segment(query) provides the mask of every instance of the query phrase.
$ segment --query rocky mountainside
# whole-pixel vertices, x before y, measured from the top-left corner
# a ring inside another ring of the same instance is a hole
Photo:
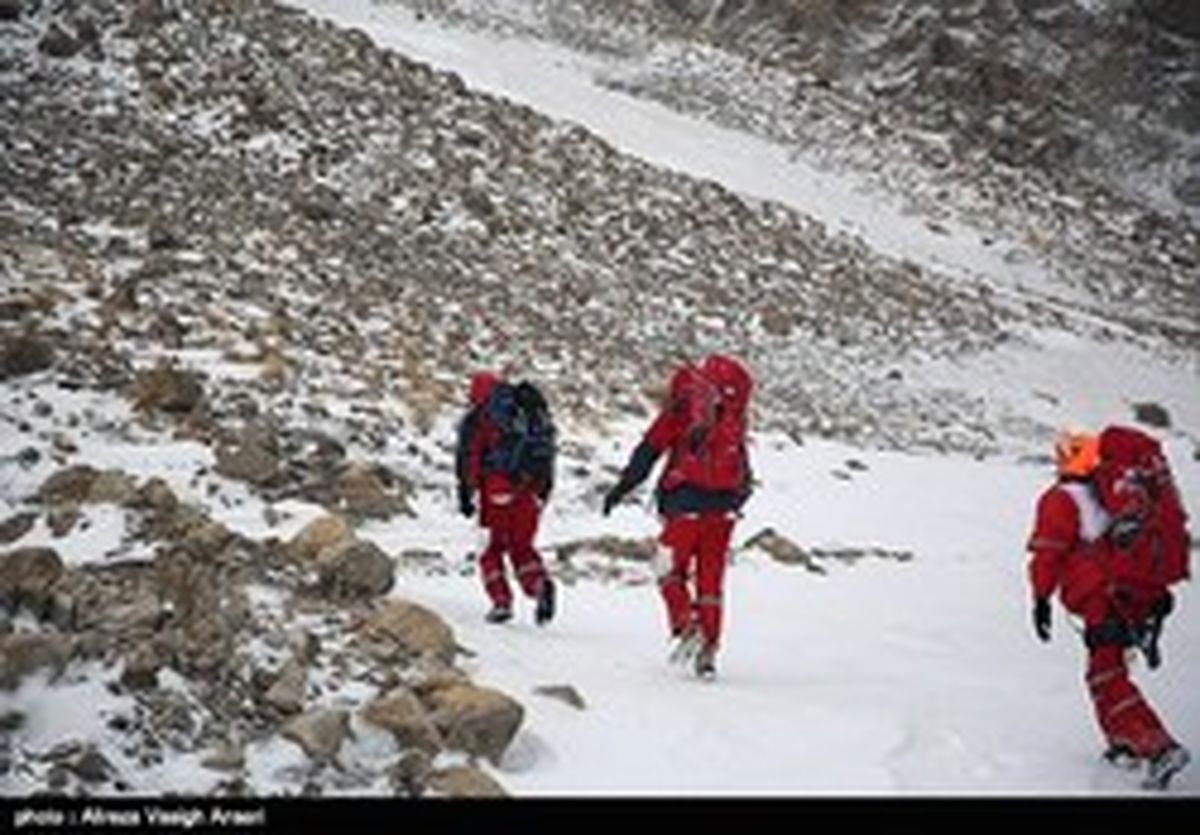
[[[21,707],[0,714],[0,776],[19,791],[153,790],[178,754],[230,775],[217,791],[492,793],[501,790],[470,764],[498,758],[522,721],[518,702],[468,681],[465,649],[435,613],[390,597],[397,570],[452,571],[452,559],[415,551],[387,555],[359,533],[373,521],[412,518],[449,495],[450,429],[470,369],[510,365],[542,381],[566,428],[565,460],[585,497],[606,479],[575,435],[648,413],[666,362],[720,348],[743,354],[759,371],[758,426],[906,449],[993,451],[1003,445],[981,399],[911,381],[908,368],[925,361],[977,355],[1041,325],[1195,350],[1199,328],[1195,236],[1168,219],[1100,193],[1066,201],[1019,174],[997,170],[975,184],[1034,227],[1082,230],[1052,243],[1090,269],[1063,275],[1090,291],[1087,306],[1061,304],[1052,291],[1020,297],[881,255],[798,212],[626,157],[586,131],[466,88],[463,82],[274,2],[204,0],[0,0],[0,408],[4,501],[15,511],[0,521],[0,686],[7,693],[47,670],[102,704],[111,751],[72,742],[43,751],[16,744],[29,718]],[[685,71],[608,79],[701,110],[717,88],[696,63]],[[718,117],[782,135],[799,124],[788,114],[763,121],[774,88],[795,96],[795,80],[773,75],[760,95],[722,104]],[[830,132],[857,132],[874,119],[816,80],[803,114],[830,113]],[[306,755],[274,781],[255,778],[256,763],[272,759],[288,739]],[[943,146],[931,142],[905,158],[950,170]],[[876,120],[873,130],[908,148],[917,138]],[[317,519],[289,518],[289,501],[323,508]],[[594,46],[595,17],[572,36]]]
[[[592,16],[603,13],[648,32],[713,44],[765,67],[837,88],[893,119],[947,137],[959,157],[977,153],[994,164],[1036,168],[1076,191],[1079,179],[1141,196],[1172,215],[1178,206],[1200,208],[1200,9],[1184,0],[997,0],[887,2],[880,0],[668,0],[659,4],[628,0],[615,4],[593,4]],[[579,2],[547,3],[566,19],[578,14]]]
[[[839,3],[756,0],[594,3],[589,0],[542,0],[533,4],[471,0],[384,0],[460,25],[565,44],[611,61],[596,83],[769,140],[827,168],[854,172],[922,217],[962,221],[988,239],[1004,234],[1022,242],[1026,258],[1045,259],[1054,280],[1036,290],[1062,315],[1082,304],[1103,318],[1155,332],[1190,350],[1195,346],[1200,250],[1195,214],[1189,208],[1200,145],[1195,123],[1198,55],[1192,40],[1194,13],[1183,4],[1140,4],[1133,8],[1071,2]]]

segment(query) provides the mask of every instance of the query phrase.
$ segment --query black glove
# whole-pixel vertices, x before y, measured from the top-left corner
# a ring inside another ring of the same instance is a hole
[[[1132,544],[1139,533],[1142,525],[1138,519],[1130,517],[1116,519],[1110,527],[1109,535],[1113,543],[1122,550],[1128,549]]]
[[[612,488],[605,494],[603,502],[603,515],[607,517],[615,506],[620,502],[624,495],[624,491],[620,490],[620,484]]]
[[[459,490],[459,511],[464,517],[469,518],[474,517],[475,509],[470,490]]]
[[[1036,634],[1039,639],[1044,642],[1049,642],[1051,635],[1051,608],[1050,601],[1046,598],[1040,597],[1035,599],[1035,603],[1033,611],[1033,620]]]
[[[1162,594],[1153,604],[1151,611],[1151,616],[1160,620],[1164,619],[1173,610],[1174,602],[1173,594],[1168,590],[1164,590]]]

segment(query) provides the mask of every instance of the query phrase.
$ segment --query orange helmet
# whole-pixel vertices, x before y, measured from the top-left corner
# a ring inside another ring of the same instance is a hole
[[[1085,477],[1092,474],[1098,466],[1100,461],[1098,436],[1077,430],[1068,429],[1060,432],[1055,441],[1055,454],[1058,473],[1063,476]]]

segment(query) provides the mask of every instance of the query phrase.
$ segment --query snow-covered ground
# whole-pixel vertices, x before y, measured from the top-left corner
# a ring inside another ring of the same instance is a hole
[[[1053,644],[1044,647],[1031,634],[1024,548],[1034,499],[1049,480],[1044,465],[871,454],[833,443],[811,442],[799,449],[782,439],[758,438],[755,456],[763,484],[734,537],[739,544],[767,525],[807,546],[876,546],[914,552],[911,562],[866,558],[853,565],[831,565],[826,576],[776,563],[757,550],[735,551],[726,584],[726,640],[717,683],[706,684],[668,663],[664,613],[648,571],[610,583],[581,582],[563,590],[559,618],[545,630],[532,625],[529,604],[509,626],[484,624],[485,599],[475,576],[403,575],[397,593],[432,605],[453,623],[461,642],[478,654],[469,667],[476,679],[516,695],[530,711],[525,725],[498,772],[505,785],[520,795],[1053,794],[1136,792],[1134,778],[1103,766],[1082,680],[1084,653],[1075,626],[1058,610]],[[1200,734],[1200,648],[1193,639],[1200,616],[1186,589],[1164,645],[1168,665],[1151,676],[1135,661],[1136,677],[1182,741]],[[551,514],[540,538],[553,565],[553,544],[601,531],[639,537],[653,534],[657,524],[647,510],[621,508],[611,520]],[[533,693],[535,686],[572,684],[588,703],[583,711]],[[1185,458],[1179,477],[1197,513],[1200,468]],[[1175,791],[1199,793],[1195,771],[1180,776]],[[846,470],[850,458],[866,468]]]
[[[877,545],[914,551],[912,562],[867,561],[820,576],[773,563],[757,551],[736,554],[728,579],[728,635],[718,684],[710,688],[667,666],[664,617],[652,583],[579,584],[565,590],[560,620],[542,631],[525,619],[499,629],[482,623],[483,597],[474,576],[406,577],[398,592],[429,602],[453,621],[463,643],[477,651],[475,674],[523,698],[530,717],[501,771],[504,783],[518,794],[1051,793],[1121,792],[1134,784],[1096,763],[1099,744],[1082,681],[1083,647],[1060,609],[1054,644],[1042,647],[1031,634],[1024,548],[1036,496],[1050,481],[1046,465],[877,454],[812,440],[801,447],[761,437],[756,448],[762,488],[738,529],[742,541],[768,524],[802,544]],[[381,45],[460,74],[466,83],[585,126],[624,151],[761,198],[778,200],[897,257],[1033,297],[1051,291],[1038,264],[1004,257],[1005,248],[967,228],[932,228],[883,194],[863,192],[856,177],[815,167],[777,147],[602,87],[599,61],[541,43],[449,29],[431,18],[418,20],[403,8],[360,0],[295,0],[292,4],[365,32]],[[1194,356],[1172,362],[1129,345],[1107,345],[1062,334],[1029,334],[1029,344],[919,373],[987,399],[1006,420],[1091,424],[1127,420],[1131,403],[1156,400],[1171,408],[1175,428],[1165,437],[1194,519],[1200,509],[1200,467],[1194,457],[1200,424],[1200,369]],[[1137,676],[1182,741],[1195,741],[1200,731],[1195,610],[1185,590],[1165,645],[1167,669]],[[549,513],[541,537],[546,544],[604,532],[649,535],[656,529],[651,513],[622,509],[610,524],[570,507]],[[572,683],[589,703],[584,712],[532,694],[534,685]],[[447,529],[442,543],[450,552],[474,533]],[[1178,791],[1200,792],[1195,769],[1175,784]],[[864,471],[844,468],[851,457],[867,465]]]
[[[1155,348],[1057,333],[1030,333],[1025,341],[961,363],[930,364],[911,373],[986,400],[1009,454],[986,460],[865,450],[827,441],[756,434],[753,453],[760,486],[736,532],[737,546],[768,525],[805,547],[872,547],[912,553],[907,562],[869,557],[850,565],[830,559],[825,575],[777,563],[758,550],[735,549],[726,584],[726,636],[716,683],[704,683],[668,664],[663,610],[647,566],[623,561],[611,572],[562,583],[559,617],[545,629],[534,626],[528,604],[504,627],[484,624],[485,597],[468,555],[478,547],[479,530],[454,514],[447,471],[414,472],[396,450],[380,457],[427,488],[413,500],[419,516],[366,525],[360,532],[390,552],[425,548],[447,555],[452,571],[404,570],[392,594],[425,604],[445,617],[473,656],[461,663],[478,683],[506,691],[525,704],[525,723],[494,775],[516,795],[948,795],[1082,795],[1139,793],[1135,777],[1104,766],[1083,680],[1083,647],[1073,623],[1057,608],[1054,643],[1042,645],[1032,635],[1024,549],[1036,497],[1052,476],[1025,426],[1128,421],[1130,404],[1153,400],[1171,409],[1172,429],[1160,431],[1193,519],[1200,519],[1200,372],[1197,357],[1165,358]],[[296,0],[296,5],[363,29],[381,44],[462,74],[467,82],[586,125],[625,150],[756,196],[781,200],[889,253],[935,267],[960,280],[984,279],[1007,291],[1037,294],[1043,275],[1034,263],[1016,268],[966,228],[939,233],[835,172],[819,171],[747,137],[691,120],[593,84],[588,60],[539,45],[456,32],[364,0]],[[212,474],[210,450],[149,432],[119,439],[100,431],[80,441],[77,460],[165,479],[185,500],[206,503],[216,518],[245,535],[289,537],[318,510],[301,502],[275,508],[289,515],[269,524],[263,503],[246,489]],[[554,556],[554,545],[601,534],[653,536],[658,524],[645,504],[622,507],[608,520],[598,510],[603,467],[622,464],[641,427],[630,423],[607,437],[570,438],[597,453],[582,475],[565,466],[538,539],[553,571],[570,576]],[[77,667],[52,685],[33,677],[14,693],[0,693],[0,713],[17,709],[27,717],[21,744],[40,751],[68,738],[120,745],[104,720],[132,706],[102,686],[119,671]],[[1151,674],[1135,660],[1135,677],[1182,742],[1200,747],[1200,600],[1185,586],[1163,639],[1165,667]],[[29,441],[19,422],[33,420],[7,383],[0,434],[0,514],[8,516],[53,468],[48,460],[24,470],[14,456]],[[65,541],[54,541],[40,523],[16,544],[53,544],[71,564],[121,551],[122,510],[102,504],[86,509],[87,529]],[[288,769],[300,768],[299,748],[276,737],[246,752],[249,785],[257,792],[295,791]],[[167,761],[144,780],[145,791],[205,791],[215,780],[190,753]],[[129,416],[116,397],[59,394],[53,413],[87,409],[117,424]],[[360,727],[351,760],[379,760],[393,750]],[[453,429],[445,420],[417,444],[430,456],[444,455]],[[572,685],[587,703],[582,710],[535,693],[535,687]],[[1172,792],[1200,796],[1200,767],[1179,775]],[[33,784],[5,774],[0,794],[24,794]],[[255,605],[276,606],[267,591],[254,593]],[[63,706],[90,704],[90,714]]]

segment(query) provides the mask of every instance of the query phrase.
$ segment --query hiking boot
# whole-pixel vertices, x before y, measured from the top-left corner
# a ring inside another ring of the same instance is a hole
[[[669,662],[686,664],[694,659],[700,648],[701,642],[701,636],[698,628],[694,623],[673,632],[671,649],[669,655]]]
[[[537,599],[535,613],[535,622],[539,625],[544,625],[554,618],[556,590],[553,581],[547,576],[542,582]]]
[[[1190,755],[1187,749],[1173,742],[1150,760],[1146,776],[1142,783],[1143,788],[1162,790],[1167,789],[1173,776],[1185,767],[1190,761]]]
[[[696,654],[694,667],[696,675],[702,679],[709,680],[715,678],[716,672],[715,663],[716,647],[712,644],[705,643]]]
[[[1103,758],[1106,762],[1115,767],[1127,770],[1135,769],[1141,765],[1142,760],[1131,748],[1126,745],[1120,743],[1111,745],[1103,753]]]
[[[495,605],[485,616],[486,622],[498,624],[509,621],[512,617],[512,610],[507,606]]]

